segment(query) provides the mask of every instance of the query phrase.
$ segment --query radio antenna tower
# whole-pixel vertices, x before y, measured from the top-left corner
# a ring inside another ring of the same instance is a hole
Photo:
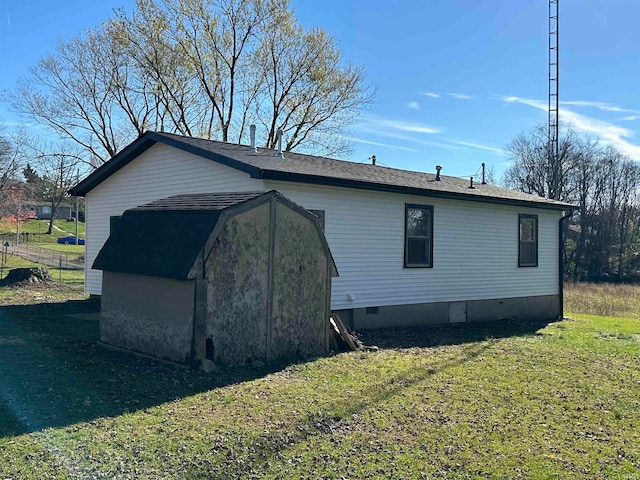
[[[556,165],[559,158],[559,0],[549,0],[549,84],[548,107],[548,142],[549,154],[552,165]]]

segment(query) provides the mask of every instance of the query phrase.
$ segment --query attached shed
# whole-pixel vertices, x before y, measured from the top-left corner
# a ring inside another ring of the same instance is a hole
[[[114,218],[112,232],[92,266],[103,271],[103,286],[100,331],[101,342],[177,362],[199,365],[205,360],[227,365],[294,357],[311,357],[328,351],[331,280],[337,271],[318,218],[276,191],[253,192],[177,195],[128,210],[119,218]]]

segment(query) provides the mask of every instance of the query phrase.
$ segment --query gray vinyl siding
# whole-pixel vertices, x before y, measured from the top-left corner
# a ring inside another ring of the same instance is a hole
[[[282,182],[265,181],[265,189],[276,189],[306,208],[325,210],[325,232],[340,275],[332,281],[332,310],[375,306],[550,295],[558,293],[558,222],[560,212],[423,197],[361,191],[341,188],[319,187]],[[405,203],[434,206],[433,268],[403,268]],[[539,266],[535,268],[518,268],[518,213],[536,213],[539,217]]]
[[[149,148],[133,161],[118,171],[87,194],[86,215],[87,242],[86,249],[86,292],[92,294],[101,294],[102,284],[102,271],[90,269],[96,256],[108,237],[110,217],[120,215],[127,209],[162,198],[179,194],[263,190],[263,181],[251,178],[248,174],[166,145],[158,143]]]

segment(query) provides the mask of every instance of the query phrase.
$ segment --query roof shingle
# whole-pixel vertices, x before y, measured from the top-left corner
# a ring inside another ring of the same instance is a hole
[[[442,175],[437,182],[434,174],[419,172],[290,152],[285,152],[284,157],[276,157],[274,150],[262,149],[255,153],[247,146],[159,132],[148,132],[141,137],[74,188],[72,194],[83,195],[156,142],[164,143],[243,171],[257,178],[320,184],[439,197],[494,203],[513,204],[558,210],[575,209],[573,205],[492,185],[477,183],[471,189],[469,180]]]

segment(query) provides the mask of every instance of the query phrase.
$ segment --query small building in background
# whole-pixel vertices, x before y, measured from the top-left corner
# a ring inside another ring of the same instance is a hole
[[[43,202],[35,201],[33,202],[29,202],[25,204],[25,208],[34,213],[35,218],[40,220],[51,219],[52,209],[50,202]],[[54,219],[67,220],[72,218],[73,210],[72,206],[65,203],[61,203],[56,210],[54,215]]]
[[[227,365],[292,358],[307,358],[328,352],[331,279],[337,271],[317,217],[275,191],[180,195],[163,199],[126,211],[120,218],[112,218],[112,231],[92,267],[103,271],[100,337],[102,342],[169,360],[198,366],[208,362]]]

